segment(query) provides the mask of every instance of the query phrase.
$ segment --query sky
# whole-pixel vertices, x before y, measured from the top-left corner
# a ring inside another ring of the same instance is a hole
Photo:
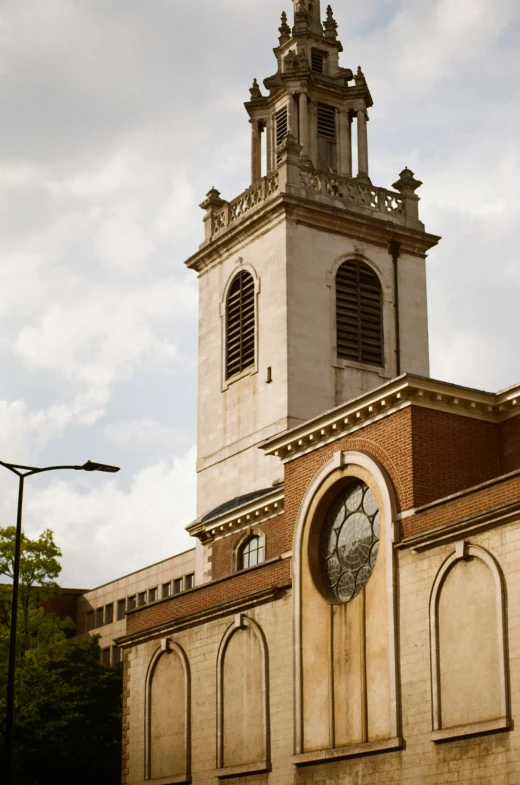
[[[23,527],[30,537],[50,527],[63,553],[61,585],[90,588],[194,546],[183,528],[195,517],[197,330],[197,279],[183,264],[204,238],[200,203],[213,184],[230,200],[248,186],[250,126],[243,105],[254,76],[260,81],[274,72],[280,12],[293,13],[288,0],[0,0],[0,224],[0,460],[36,466],[83,463],[87,458],[121,466],[119,475],[58,472],[26,480]],[[334,10],[344,48],[341,65],[354,69],[361,64],[374,100],[369,122],[369,147],[372,182],[389,188],[405,165],[422,181],[420,212],[427,230],[444,238],[428,259],[431,376],[492,391],[520,382],[517,317],[520,292],[518,240],[520,163],[520,4],[513,0],[343,0]],[[4,469],[0,478],[0,525],[15,523],[16,478]]]

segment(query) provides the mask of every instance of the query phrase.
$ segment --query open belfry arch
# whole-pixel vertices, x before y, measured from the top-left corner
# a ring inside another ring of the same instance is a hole
[[[520,501],[520,384],[495,394],[429,378],[425,259],[440,238],[427,233],[419,216],[418,179],[405,167],[391,189],[374,185],[369,165],[368,115],[373,102],[363,70],[340,65],[341,46],[332,9],[311,0],[297,0],[292,19],[282,13],[274,74],[251,88],[246,107],[251,127],[251,185],[229,202],[213,187],[204,202],[204,241],[187,263],[199,277],[198,512],[186,529],[196,540],[195,583],[175,594],[127,606],[126,634],[116,641],[125,652],[123,785],[214,785],[218,783],[268,785],[432,785],[444,782],[503,785],[520,783],[520,739],[513,730],[520,699]]]

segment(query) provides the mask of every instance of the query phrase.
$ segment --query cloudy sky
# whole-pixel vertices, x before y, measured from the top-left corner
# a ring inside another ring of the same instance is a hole
[[[0,207],[1,211],[0,270],[0,459],[34,465],[83,462],[87,457],[122,466],[118,476],[63,473],[33,478],[27,482],[24,526],[30,535],[51,526],[64,553],[62,585],[91,587],[192,546],[184,530],[195,511],[196,364],[197,296],[195,276],[182,264],[202,240],[202,213],[198,206],[213,183],[229,199],[249,185],[249,126],[243,104],[254,76],[260,80],[273,73],[280,11],[292,11],[289,0],[0,0]],[[406,164],[423,180],[421,214],[428,230],[444,236],[428,263],[432,377],[494,390],[520,381],[517,319],[520,290],[518,239],[520,4],[515,0],[345,0],[334,9],[344,47],[343,66],[362,65],[375,102],[369,127],[372,180],[388,188]],[[0,521],[14,523],[16,479],[4,470],[0,482]]]

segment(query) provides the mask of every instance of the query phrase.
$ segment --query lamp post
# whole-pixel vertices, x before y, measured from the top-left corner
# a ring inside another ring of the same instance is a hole
[[[17,475],[19,480],[16,532],[13,577],[11,624],[10,629],[6,714],[5,737],[5,772],[7,776],[6,785],[12,785],[13,738],[14,718],[14,705],[16,658],[16,641],[19,579],[21,552],[22,512],[24,481],[26,477],[45,472],[66,469],[70,470],[99,471],[113,473],[119,472],[119,467],[89,461],[82,465],[64,465],[45,467],[32,467],[8,463],[0,460],[0,465]]]

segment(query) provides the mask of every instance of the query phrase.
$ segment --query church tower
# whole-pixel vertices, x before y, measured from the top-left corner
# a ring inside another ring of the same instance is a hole
[[[282,14],[274,75],[264,80],[264,89],[254,80],[246,107],[251,128],[251,187],[229,202],[213,187],[203,202],[205,237],[199,251],[186,262],[199,276],[198,511],[199,516],[248,494],[255,495],[281,481],[280,462],[257,449],[266,439],[378,386],[404,372],[429,375],[425,256],[440,239],[427,233],[419,218],[417,190],[421,184],[405,167],[390,190],[373,185],[369,169],[367,122],[372,99],[363,71],[340,67],[341,44],[330,5],[323,22],[319,0],[294,0],[294,25],[290,27],[286,14]]]

